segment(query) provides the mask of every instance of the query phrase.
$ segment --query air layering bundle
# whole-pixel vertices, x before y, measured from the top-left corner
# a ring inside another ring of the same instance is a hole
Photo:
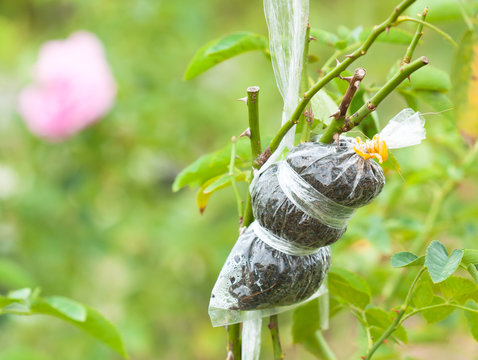
[[[281,312],[320,295],[320,287],[328,272],[331,261],[329,245],[336,241],[344,234],[348,222],[356,209],[371,202],[382,190],[385,180],[381,167],[374,159],[385,160],[388,148],[392,149],[418,144],[425,136],[424,121],[420,114],[406,108],[392,119],[380,134],[365,143],[358,139],[342,137],[338,145],[307,142],[293,148],[284,160],[272,164],[256,176],[251,186],[251,192],[255,221],[240,235],[225,264],[212,291],[209,309],[212,322],[216,326],[240,322]]]

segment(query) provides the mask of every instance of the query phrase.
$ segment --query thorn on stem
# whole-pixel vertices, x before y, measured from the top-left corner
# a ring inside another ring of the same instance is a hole
[[[247,97],[245,97],[237,99],[237,101],[240,101],[245,103],[246,105],[247,103]]]
[[[251,135],[250,128],[247,128],[244,132],[239,135],[239,138],[241,138],[245,136],[249,138],[251,138]]]

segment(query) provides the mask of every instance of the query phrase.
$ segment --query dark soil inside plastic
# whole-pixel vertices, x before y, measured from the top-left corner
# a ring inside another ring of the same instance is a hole
[[[244,310],[263,309],[294,304],[305,300],[311,296],[318,290],[326,275],[330,266],[330,252],[329,248],[322,249],[317,253],[311,255],[299,256],[288,255],[272,248],[259,239],[250,227],[239,238],[232,255],[229,259],[236,264],[226,264],[226,266],[240,267],[240,276],[236,276],[229,279],[231,283],[229,290],[230,295],[237,300],[238,307],[230,310]]]

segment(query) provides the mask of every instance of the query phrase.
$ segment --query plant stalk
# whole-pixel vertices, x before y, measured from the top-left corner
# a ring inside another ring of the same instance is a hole
[[[335,68],[328,73],[306,92],[288,121],[282,126],[271,142],[261,158],[262,163],[266,161],[270,154],[276,150],[285,134],[298,122],[299,118],[312,98],[316,93],[348,67],[352,63],[360,57],[366,54],[368,50],[380,34],[394,25],[398,18],[415,0],[403,0],[394,10],[390,16],[382,24],[375,26],[373,30],[360,47],[351,54],[346,56],[346,59],[342,62],[337,64]]]
[[[323,359],[326,360],[337,360],[336,356],[329,346],[321,331],[317,331],[315,334],[320,348],[322,352]]]
[[[415,71],[428,64],[428,60],[425,56],[420,58],[400,69],[374,96],[355,113],[349,117],[344,119],[334,119],[327,128],[319,141],[323,143],[330,143],[333,139],[334,135],[349,131],[356,126],[378,106],[403,80],[407,78]]]
[[[252,161],[252,167],[258,169],[261,165],[256,160],[259,155],[262,151],[261,144],[261,140],[259,122],[259,115],[258,111],[259,107],[259,87],[254,86],[247,89],[247,97],[248,115]],[[252,210],[251,197],[249,190],[246,202],[242,225],[242,229],[250,225],[254,219]],[[251,170],[251,180],[254,174],[252,169]]]
[[[423,23],[419,23],[413,38],[408,48],[407,49],[405,56],[402,62],[402,66],[405,64],[409,64],[413,55],[413,53],[420,39],[423,34]],[[420,20],[424,21],[426,17],[428,12],[428,8],[425,8],[421,15],[420,16]]]
[[[228,345],[227,349],[228,351],[227,360],[241,360],[241,328],[240,324],[234,324],[226,326],[228,337]]]
[[[248,115],[250,135],[250,141],[251,147],[252,159],[256,159],[258,155],[262,152],[261,143],[260,131],[259,126],[259,94],[260,88],[257,86],[253,86],[248,88],[247,89],[247,99]],[[258,168],[258,164],[253,161],[253,167]]]
[[[409,306],[411,299],[412,295],[419,280],[423,274],[426,270],[426,268],[422,267],[416,276],[413,282],[410,287],[404,304],[401,308],[396,317],[394,321],[381,336],[373,345],[364,358],[364,360],[370,360],[373,355],[384,342],[401,324],[402,317],[404,316]]]
[[[278,315],[273,315],[271,316],[270,317],[270,321],[268,325],[271,335],[273,347],[274,360],[283,360],[284,358],[282,351],[279,334],[278,317]]]
[[[420,19],[413,18],[408,16],[400,16],[397,20],[393,25],[396,25],[402,22],[408,21],[413,22],[415,22],[423,25],[433,30],[440,35],[456,48],[458,48],[458,44],[453,40],[451,36],[439,28],[435,26]]]

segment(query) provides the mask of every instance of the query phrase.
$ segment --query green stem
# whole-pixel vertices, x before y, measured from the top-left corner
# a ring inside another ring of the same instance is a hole
[[[250,135],[250,141],[251,147],[252,159],[255,159],[262,152],[261,143],[260,131],[259,126],[259,94],[260,88],[256,86],[247,88],[247,97],[248,115]],[[253,166],[257,168],[259,166],[253,161]]]
[[[302,70],[301,77],[300,92],[303,93],[307,90],[309,86],[308,67],[309,43],[310,45],[310,26],[311,25],[307,24],[305,36],[304,41],[304,47],[302,61]]]
[[[360,47],[351,54],[341,63],[337,64],[338,65],[315,84],[315,85],[306,92],[288,121],[281,127],[279,131],[272,140],[266,151],[269,154],[273,153],[279,145],[282,139],[291,127],[292,128],[297,123],[300,116],[302,114],[310,100],[317,92],[343,71],[352,63],[360,57],[366,54],[368,50],[375,41],[378,36],[387,29],[393,26],[402,12],[403,13],[415,0],[403,0],[394,10],[387,20],[385,20],[382,24],[375,26],[373,30]]]
[[[259,123],[258,103],[259,99],[259,87],[254,86],[247,89],[247,96],[248,116],[250,136],[251,150],[253,162],[252,164],[254,167],[254,160],[261,152],[261,143]],[[229,353],[232,353],[233,359],[238,360],[241,358],[241,341],[240,324],[233,324],[228,326],[227,325],[228,341],[228,345]],[[253,218],[250,191],[248,194],[241,226],[246,227],[253,221]],[[254,174],[251,170],[251,176]]]
[[[230,177],[231,185],[232,188],[236,199],[237,208],[239,216],[239,223],[242,224],[243,208],[242,201],[235,179],[235,169],[236,147],[236,141],[237,141],[236,137],[232,137],[231,156],[229,165],[229,169],[228,176]]]
[[[428,64],[428,60],[425,56],[420,58],[400,69],[373,97],[356,112],[346,119],[335,119],[331,122],[322,136],[320,142],[325,143],[329,143],[333,140],[333,136],[337,133],[340,133],[348,131],[356,126],[378,106],[403,80],[407,78],[415,71]]]
[[[247,96],[248,116],[250,135],[252,162],[252,166],[259,169],[260,165],[255,160],[262,151],[261,144],[258,107],[259,107],[259,87],[249,87],[247,90]],[[243,219],[242,226],[247,228],[254,219],[252,209],[251,196],[250,192],[248,192]],[[253,170],[251,170],[251,179],[253,176]]]
[[[228,337],[228,354],[227,359],[236,360],[241,360],[241,327],[239,323],[238,324],[234,324],[226,326]]]
[[[270,330],[272,340],[273,348],[274,360],[283,360],[284,358],[282,351],[280,340],[279,332],[278,319],[278,315],[274,315],[270,316],[270,321],[268,325],[268,327]]]
[[[322,353],[322,356],[324,360],[337,360],[337,357],[329,346],[327,342],[323,336],[321,331],[317,331],[315,336],[317,340]]]
[[[431,305],[417,309],[409,313],[404,316],[403,317],[400,324],[402,324],[404,321],[412,316],[424,311],[438,309],[436,308],[445,307],[451,307],[478,314],[478,310],[461,305],[449,303],[443,303],[441,304]]]
[[[415,290],[416,285],[423,274],[427,270],[423,267],[417,274],[413,282],[410,287],[404,304],[401,309],[398,313],[397,316],[393,322],[381,336],[373,345],[366,355],[364,360],[370,360],[373,355],[389,336],[400,326],[402,322],[402,318],[407,310],[414,290]]]
[[[303,61],[301,79],[300,93],[305,93],[309,86],[308,67],[308,60],[310,37],[310,26],[311,25],[307,24],[306,33],[304,43]],[[306,117],[303,113],[300,118],[300,122],[301,120],[303,125],[302,130],[300,142],[304,142],[309,141],[312,127],[313,117],[311,123],[310,117]]]
[[[399,23],[407,21],[415,22],[423,25],[433,30],[439,34],[445,39],[449,42],[455,47],[457,48],[458,44],[453,40],[451,36],[439,28],[431,24],[419,19],[414,18],[407,16],[400,16],[397,20],[393,25],[399,24]]]
[[[406,64],[410,63],[412,56],[413,58],[413,53],[415,49],[418,44],[419,40],[423,34],[423,23],[419,23],[416,30],[415,34],[408,48],[407,49],[405,56],[402,62],[402,64]],[[428,12],[428,8],[425,8],[420,17],[420,20],[424,21]]]

